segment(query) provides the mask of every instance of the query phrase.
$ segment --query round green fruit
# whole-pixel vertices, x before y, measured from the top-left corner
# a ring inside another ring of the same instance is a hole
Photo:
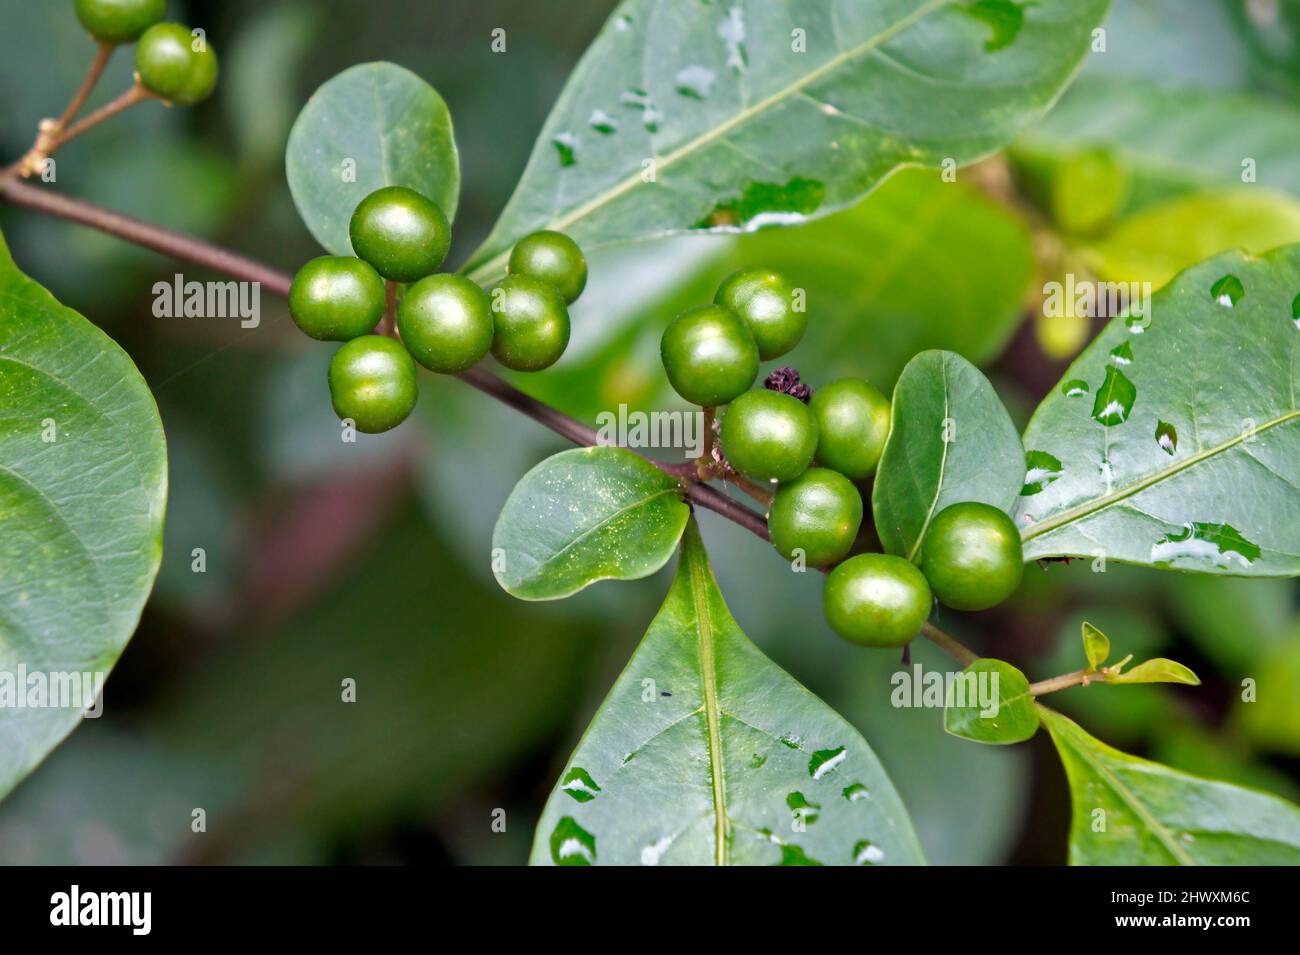
[[[417,370],[412,357],[401,343],[383,336],[367,335],[348,341],[335,353],[329,368],[329,386],[334,410],[340,419],[351,419],[359,431],[370,433],[384,432],[398,425],[410,414],[418,398]]]
[[[403,343],[418,362],[433,371],[448,374],[458,373],[471,367],[487,354],[493,342],[494,320],[488,296],[477,284],[460,275],[445,273],[428,276],[410,286],[402,298],[397,311],[397,322]]]
[[[570,338],[570,319],[562,296],[550,283],[529,275],[517,274],[508,276],[491,291],[491,307],[495,329],[491,347],[494,357],[503,365],[516,371],[537,371],[553,365],[563,354]]]
[[[180,90],[172,99],[173,103],[183,106],[194,105],[208,98],[215,89],[219,70],[217,57],[210,44],[204,38],[199,49],[194,50],[189,77]],[[192,40],[192,45],[200,41]]]
[[[568,304],[577,299],[585,287],[588,275],[586,261],[580,248],[572,239],[560,232],[546,230],[530,234],[516,244],[510,256],[508,269],[511,274],[527,274],[546,281],[555,287]]]
[[[289,294],[289,308],[293,320],[304,333],[318,340],[347,341],[369,333],[383,316],[385,305],[385,284],[370,265],[355,257],[321,256],[306,263],[295,276]]]
[[[792,481],[808,468],[817,447],[817,426],[810,411],[804,403],[789,395],[765,389],[749,391],[735,399],[727,408],[722,424],[721,445],[727,460],[741,474],[759,481]]]
[[[804,335],[807,323],[806,312],[794,308],[795,289],[781,273],[766,268],[752,268],[737,271],[725,280],[716,293],[715,302],[730,308],[742,317],[748,325],[757,345],[760,358],[765,361],[781,356],[795,347]]]
[[[999,604],[1015,591],[1023,575],[1023,558],[1020,534],[1008,515],[996,507],[979,502],[964,502],[947,506],[935,516],[926,532],[923,543],[921,567],[936,597],[946,606],[959,610],[983,610]]]
[[[152,25],[140,38],[135,53],[136,70],[142,83],[151,91],[160,97],[169,101],[182,90],[190,78],[194,59],[192,44],[194,38],[189,29],[180,24],[169,22]]]
[[[772,544],[787,560],[794,560],[796,549],[802,550],[807,565],[817,567],[835,563],[847,554],[855,541],[863,515],[863,503],[857,488],[845,477],[837,472],[822,468],[810,468],[794,480],[779,486],[769,509],[768,526]]]
[[[694,307],[683,312],[669,324],[661,340],[661,358],[670,382],[677,393],[689,402],[704,407],[714,407],[729,403],[747,390],[757,375],[759,364],[758,350],[746,323],[731,309],[714,304]]]
[[[875,471],[891,426],[890,402],[878,389],[863,380],[847,378],[834,381],[815,390],[809,404],[818,426],[817,460],[821,465],[835,470],[853,480],[863,480]]]
[[[99,42],[115,45],[132,42],[141,36],[148,28],[161,20],[165,12],[166,0],[76,0],[75,7],[76,16],[86,30]]]
[[[352,246],[357,255],[371,264],[385,278],[399,282],[413,282],[435,272],[444,260],[450,244],[451,232],[447,218],[437,204],[414,190],[400,186],[390,186],[373,191],[359,203],[350,220],[349,233]]]
[[[857,555],[836,566],[828,575],[823,596],[824,614],[831,627],[842,637],[857,644],[874,647],[898,647],[910,642],[918,633],[929,616],[932,598],[926,579],[914,565],[900,557],[875,553]]]

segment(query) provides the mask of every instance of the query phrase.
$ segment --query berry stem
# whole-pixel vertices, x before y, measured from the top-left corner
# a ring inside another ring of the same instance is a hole
[[[48,155],[89,129],[114,116],[135,104],[144,100],[157,97],[137,80],[133,85],[120,95],[66,130],[57,134],[47,152]]]
[[[258,282],[268,291],[287,298],[292,282],[292,276],[252,259],[191,236],[145,222],[78,199],[73,199],[24,182],[0,178],[0,200],[62,219],[84,225],[152,250],[247,281]],[[596,430],[524,393],[481,366],[458,375],[466,383],[530,417],[581,447],[598,445]],[[691,463],[672,465],[643,456],[662,470],[684,481],[687,500],[732,521],[765,541],[769,539],[766,519],[708,484],[690,478]],[[979,656],[938,628],[926,622],[920,634],[963,664],[975,661]]]
[[[66,128],[82,108],[101,77],[116,47],[113,43],[99,43],[95,56],[83,81],[65,110],[56,122],[55,131],[61,131]]]
[[[386,302],[384,314],[380,324],[380,333],[393,338],[399,338],[396,327],[395,317],[396,307],[396,282],[392,280],[386,280]]]

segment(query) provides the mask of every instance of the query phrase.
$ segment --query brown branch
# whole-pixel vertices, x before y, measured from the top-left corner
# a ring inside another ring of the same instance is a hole
[[[260,282],[264,288],[283,297],[288,295],[293,277],[247,257],[175,231],[153,225],[98,206],[17,181],[0,181],[0,200],[94,228],[161,253],[247,281]],[[530,417],[575,444],[582,446],[598,445],[597,431],[528,395],[484,368],[476,367],[457,376],[475,388]],[[690,478],[691,464],[677,466],[641,456],[683,482],[685,496],[694,504],[715,512],[765,540],[769,540],[765,518],[709,485]],[[942,631],[927,622],[920,633],[957,660],[967,665],[979,657]]]
[[[55,131],[62,131],[73,120],[87,100],[103,73],[116,47],[114,44],[100,43],[94,58],[84,80],[62,115],[56,120]]]

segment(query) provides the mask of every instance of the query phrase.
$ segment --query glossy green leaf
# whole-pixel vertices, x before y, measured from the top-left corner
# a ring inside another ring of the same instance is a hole
[[[1254,94],[1175,87],[1125,76],[1092,74],[1080,78],[1050,113],[1023,136],[1016,149],[1041,155],[1071,153],[1085,146],[1105,146],[1117,152],[1125,165],[1137,175],[1167,186],[1190,186],[1214,184],[1241,184],[1248,167],[1258,186],[1300,197],[1300,158],[1293,146],[1300,137],[1300,112],[1292,106]]]
[[[951,0],[882,0],[853,4],[814,0],[744,6],[656,0],[627,0],[616,9],[579,64],[542,130],[518,188],[489,238],[466,265],[478,280],[500,273],[513,241],[538,228],[565,230],[586,247],[698,229],[745,230],[795,222],[851,204],[903,164],[967,163],[998,148],[1050,105],[1076,69],[1108,4],[1103,0],[1046,0],[1023,7],[1023,18],[1009,31],[994,29]]]
[[[801,865],[919,864],[925,861],[906,811],[871,748],[849,724],[764,656],[738,627],[718,590],[694,521],[686,529],[676,576],[662,608],[570,758],[539,822],[530,862],[543,865],[660,865],[683,864]]]
[[[459,161],[450,114],[440,95],[417,75],[392,63],[376,62],[353,66],[324,83],[307,102],[291,129],[286,152],[286,175],[297,209],[314,237],[332,255],[353,255],[347,227],[356,205],[371,191],[396,184],[414,189],[436,202],[451,221],[455,215],[460,185]]]
[[[1158,289],[1181,270],[1212,256],[1236,249],[1257,254],[1300,240],[1300,201],[1255,187],[1243,188],[1189,194],[1148,206],[1119,222],[1115,228],[1080,250],[1092,270],[1102,279],[1114,282],[1149,282]]]
[[[1179,772],[1162,765],[1122,753],[1093,738],[1067,718],[1040,705],[1039,712],[1059,751],[1069,780],[1073,809],[1069,853],[1071,865],[1300,865],[1300,808],[1276,797],[1256,791]]]
[[[1116,684],[1169,683],[1177,683],[1196,686],[1202,682],[1191,669],[1180,663],[1166,658],[1153,658],[1127,670],[1105,676],[1106,682]]]
[[[1296,406],[1300,368],[1295,356],[1300,344],[1300,246],[1292,245],[1258,258],[1231,252],[1188,269],[1152,298],[1149,321],[1114,318],[1072,365],[1036,411],[1024,434],[1026,449],[1051,455],[1061,462],[1060,475],[1036,493],[1019,497],[1013,515],[1021,528],[1026,560],[1061,555],[1091,556],[1179,570],[1247,576],[1287,576],[1300,572],[1300,416]]]
[[[1019,437],[1007,411],[986,377],[961,356],[946,351],[926,351],[914,357],[904,368],[893,394],[891,431],[878,468],[872,498],[875,525],[885,551],[917,560],[926,530],[934,516],[954,502],[979,501],[1008,511],[1023,485],[1027,463]]]
[[[781,361],[798,365],[813,386],[844,376],[864,377],[887,392],[909,359],[925,349],[948,349],[979,365],[999,354],[1022,317],[1025,293],[1036,265],[1029,231],[1019,218],[966,182],[944,182],[932,171],[906,168],[886,181],[864,201],[843,212],[800,227],[766,230],[740,238],[728,263],[732,269],[759,263],[782,271],[807,292],[809,327],[797,350]]]
[[[1096,670],[1104,664],[1109,655],[1110,649],[1109,639],[1102,631],[1085,621],[1082,625],[1082,639],[1089,668]]]
[[[1001,660],[981,657],[963,671],[947,686],[944,715],[944,730],[952,735],[976,742],[1002,744],[1014,743],[1028,739],[1036,733],[1039,722],[1028,680],[1020,670]]]
[[[167,479],[165,447],[161,422],[151,394],[128,356],[100,330],[21,273],[0,238],[0,797],[6,794],[76,726],[133,633],[159,567]]]
[[[566,597],[602,579],[637,579],[655,572],[670,559],[690,513],[677,480],[636,454],[619,446],[572,449],[546,459],[522,477],[505,503],[493,533],[493,568],[500,586],[517,598],[543,600]]]

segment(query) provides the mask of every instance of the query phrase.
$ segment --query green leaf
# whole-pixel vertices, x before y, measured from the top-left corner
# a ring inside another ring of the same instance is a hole
[[[1071,865],[1293,865],[1300,864],[1300,807],[1264,793],[1179,772],[1162,765],[1122,753],[1091,737],[1068,718],[1040,705],[1039,712],[1059,751],[1069,780],[1073,809],[1069,854]]]
[[[1026,459],[1019,437],[1007,411],[985,376],[961,356],[946,351],[926,351],[914,357],[905,367],[894,390],[891,431],[879,465],[872,496],[875,525],[885,551],[917,560],[926,531],[933,517],[952,503],[978,501],[1008,510],[1022,487],[1026,472]]]
[[[1169,683],[1178,683],[1196,686],[1202,682],[1189,667],[1172,660],[1164,658],[1153,658],[1142,663],[1125,672],[1121,672],[1105,675],[1105,681],[1112,684]]]
[[[0,713],[0,797],[6,794],[74,728],[133,633],[159,567],[167,481],[165,444],[158,412],[148,388],[127,355],[110,338],[18,270],[0,236]],[[80,698],[36,707],[32,687],[61,683]]]
[[[1082,639],[1087,660],[1090,668],[1095,670],[1104,664],[1109,655],[1110,649],[1110,642],[1104,633],[1092,624],[1085,621],[1082,625]]]
[[[852,5],[813,0],[756,5],[681,3],[676,0],[627,0],[617,8],[576,69],[541,132],[520,184],[488,239],[465,266],[481,281],[502,272],[511,244],[528,232],[546,227],[567,232],[588,249],[610,243],[699,229],[735,231],[796,222],[850,205],[902,165],[938,165],[947,158],[963,164],[996,150],[1048,107],[1075,71],[1108,4],[1103,0],[1048,0],[1025,6],[1023,19],[1010,34],[969,15],[971,8],[944,0],[888,0]],[[996,33],[998,50],[986,48]]]
[[[353,66],[324,83],[307,102],[291,129],[286,152],[286,177],[299,213],[314,237],[332,255],[353,255],[347,227],[356,205],[374,189],[395,185],[411,188],[436,202],[451,221],[455,215],[460,185],[459,161],[450,114],[440,95],[415,74],[392,63],[376,62]]]
[[[1256,184],[1300,198],[1300,158],[1292,145],[1300,138],[1300,111],[1281,102],[1256,95],[1191,88],[1170,88],[1163,84],[1123,76],[1089,75],[1080,78],[1049,114],[1023,136],[1016,151],[1045,156],[1074,152],[1080,148],[1102,146],[1114,150],[1135,176],[1167,186],[1188,187],[1217,184],[1242,184],[1245,159],[1252,159]]]
[[[766,230],[739,238],[729,264],[732,269],[759,263],[782,271],[808,292],[809,328],[792,358],[816,386],[840,376],[864,377],[887,391],[910,358],[927,349],[948,349],[979,365],[997,356],[1022,318],[1025,295],[1034,267],[1033,245],[1024,222],[968,184],[945,182],[929,170],[903,169],[883,183],[870,197],[843,212],[800,227]]]
[[[906,811],[870,747],[850,725],[764,656],[733,620],[718,589],[694,521],[686,529],[676,576],[662,608],[570,758],[538,824],[531,859],[532,864],[586,865],[687,864],[796,865],[919,864],[925,861]],[[582,795],[574,795],[569,779],[583,779]]]
[[[1110,560],[1182,570],[1248,576],[1287,576],[1300,572],[1300,417],[1296,407],[1300,367],[1295,357],[1300,341],[1300,246],[1288,246],[1258,258],[1232,252],[1190,268],[1152,298],[1149,321],[1114,318],[1069,369],[1033,415],[1024,435],[1025,448],[1053,456],[1062,464],[1056,480],[1017,501],[1014,516],[1021,529],[1026,559],[1102,554]]]
[[[678,481],[632,451],[617,447],[595,447],[567,450],[546,459],[522,477],[505,503],[493,533],[494,572],[502,588],[521,599],[544,600],[566,597],[602,579],[637,579],[655,572],[670,559],[690,513]]]
[[[1090,266],[1103,280],[1115,282],[1150,282],[1155,289],[1164,285],[1180,271],[1211,256],[1235,249],[1258,254],[1284,244],[1300,241],[1300,201],[1252,187],[1186,195],[1148,206],[1121,221],[1115,228],[1080,251]]]
[[[1029,739],[1036,733],[1039,722],[1028,680],[1020,670],[1001,660],[981,658],[970,665],[948,685],[945,699],[944,730],[952,735],[977,742],[999,744],[1009,744]]]

